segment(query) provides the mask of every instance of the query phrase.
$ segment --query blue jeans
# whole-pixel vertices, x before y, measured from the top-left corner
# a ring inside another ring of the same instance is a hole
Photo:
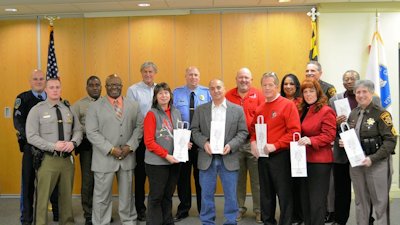
[[[216,189],[217,177],[218,174],[221,180],[223,188],[225,201],[224,204],[224,214],[225,220],[224,225],[236,224],[236,218],[238,211],[238,207],[236,195],[238,175],[238,170],[230,171],[225,168],[221,155],[214,155],[212,162],[210,166],[207,170],[199,170],[199,176],[202,196],[201,205],[200,219],[203,225],[214,225],[215,223],[216,212],[215,207],[214,197]]]

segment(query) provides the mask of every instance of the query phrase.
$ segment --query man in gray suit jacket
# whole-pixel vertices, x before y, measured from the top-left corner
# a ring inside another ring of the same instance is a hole
[[[238,207],[236,193],[239,166],[238,155],[238,149],[245,141],[248,135],[247,127],[244,113],[242,108],[226,100],[224,83],[220,80],[215,79],[210,81],[209,86],[210,93],[212,97],[212,102],[198,106],[194,114],[191,126],[192,134],[192,139],[199,148],[198,159],[198,167],[200,171],[199,177],[202,190],[202,197],[200,219],[203,225],[215,224],[215,209],[214,196],[216,187],[217,175],[221,178],[225,198],[224,215],[226,220],[223,224],[236,224],[236,216],[238,211]],[[211,121],[221,124],[225,124],[224,146],[221,150],[222,154],[212,154],[219,149],[210,145]]]
[[[114,74],[107,77],[105,86],[107,91],[107,96],[103,97],[97,101],[90,104],[86,118],[86,130],[87,136],[93,147],[92,166],[91,168],[94,173],[95,186],[94,184],[92,222],[96,225],[105,225],[110,224],[112,209],[111,199],[114,174],[115,172],[117,176],[119,193],[119,216],[123,225],[135,225],[137,217],[133,197],[132,186],[133,170],[136,164],[134,152],[139,144],[143,134],[143,120],[138,103],[121,96],[122,84],[121,78]]]

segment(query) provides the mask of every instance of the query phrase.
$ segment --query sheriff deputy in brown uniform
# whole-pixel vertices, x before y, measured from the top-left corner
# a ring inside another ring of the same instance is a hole
[[[26,125],[26,132],[28,143],[43,151],[45,156],[37,173],[37,204],[35,220],[36,225],[47,225],[47,206],[50,195],[57,183],[59,188],[59,198],[60,220],[59,224],[64,225],[70,225],[74,224],[74,219],[72,211],[72,192],[74,172],[74,165],[71,153],[77,145],[79,145],[82,139],[82,129],[77,116],[73,114],[68,105],[60,101],[61,91],[61,82],[56,78],[50,78],[46,83],[46,89],[47,97],[46,101],[41,102],[32,108],[28,115]]]
[[[391,156],[394,152],[396,144],[395,129],[392,123],[392,118],[389,112],[372,102],[374,90],[374,84],[368,80],[358,80],[355,85],[354,90],[359,106],[352,110],[348,120],[350,127],[355,129],[366,156],[361,166],[350,168],[350,174],[355,194],[356,218],[358,225],[368,225],[370,212],[371,209],[370,204],[372,203],[375,214],[375,220],[376,224],[390,225],[389,208],[389,192],[391,184],[392,171]]]

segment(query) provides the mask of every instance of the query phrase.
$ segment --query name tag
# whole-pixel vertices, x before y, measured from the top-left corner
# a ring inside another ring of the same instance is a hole
[[[44,115],[43,118],[46,119],[52,117],[49,115]]]

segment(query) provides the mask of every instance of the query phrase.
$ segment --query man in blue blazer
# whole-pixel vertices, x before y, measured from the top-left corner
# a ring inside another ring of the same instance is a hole
[[[202,190],[202,197],[200,219],[203,225],[208,225],[215,224],[215,217],[216,213],[214,200],[214,196],[216,188],[217,174],[221,178],[225,199],[224,212],[225,220],[224,224],[236,224],[236,216],[238,211],[238,207],[236,193],[239,166],[238,155],[238,149],[245,141],[248,135],[247,127],[244,113],[242,108],[226,100],[224,83],[221,80],[215,79],[210,81],[209,86],[210,93],[213,101],[197,107],[195,111],[191,125],[192,135],[192,139],[199,148],[198,159],[198,167],[200,171],[199,177]],[[212,154],[218,149],[212,149],[216,147],[210,145],[211,121],[221,122],[225,124],[224,146],[221,154]]]

